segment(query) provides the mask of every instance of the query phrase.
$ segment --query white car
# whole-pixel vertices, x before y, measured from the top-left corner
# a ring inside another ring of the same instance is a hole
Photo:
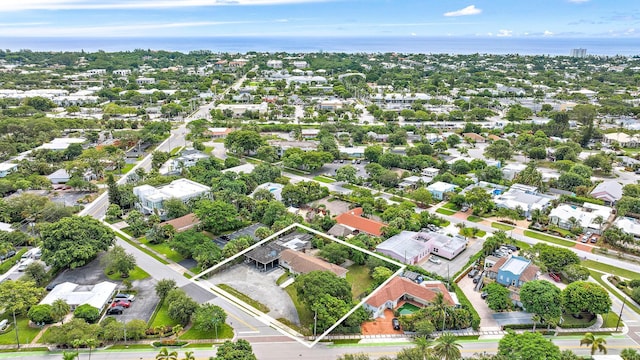
[[[427,260],[429,261],[436,264],[441,264],[441,260],[438,258],[434,256],[432,256]]]

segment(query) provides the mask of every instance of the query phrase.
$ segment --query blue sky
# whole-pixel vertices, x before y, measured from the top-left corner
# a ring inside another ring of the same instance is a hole
[[[3,0],[0,6],[0,37],[183,37],[204,36],[416,36],[505,37],[640,37],[640,5],[638,0],[474,0],[470,1],[448,0]]]

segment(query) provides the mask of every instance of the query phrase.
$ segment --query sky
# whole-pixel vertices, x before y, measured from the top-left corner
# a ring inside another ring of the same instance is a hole
[[[449,0],[2,0],[0,7],[0,37],[133,37],[161,37],[274,36],[369,37],[391,36],[410,37],[515,37],[604,38],[612,37],[640,38],[640,0],[473,0],[469,1]]]

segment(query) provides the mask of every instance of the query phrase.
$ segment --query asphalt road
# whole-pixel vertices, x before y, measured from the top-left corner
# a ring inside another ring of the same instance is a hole
[[[292,341],[252,343],[253,350],[259,360],[305,359],[310,360],[322,360],[335,359],[339,356],[345,354],[365,353],[370,355],[373,360],[383,356],[393,356],[403,349],[414,346],[410,343],[404,343],[364,346],[360,345],[335,347],[322,343],[311,349]],[[144,350],[137,349],[130,351],[123,350],[115,351],[93,351],[91,358],[95,360],[129,360],[133,359],[150,360],[154,359],[159,350],[154,349]],[[462,346],[461,352],[463,356],[472,356],[473,354],[486,352],[490,354],[497,353],[499,339],[461,342]],[[585,356],[590,354],[589,347],[579,346],[580,337],[556,337],[551,340],[563,350],[570,350],[579,355]],[[608,354],[619,354],[622,349],[627,348],[640,349],[637,343],[630,343],[628,339],[608,337],[607,342]],[[14,359],[19,358],[37,360],[48,360],[52,358],[52,354],[46,353],[1,353],[0,358]],[[193,351],[196,359],[207,359],[216,353],[215,347],[210,349],[178,349],[178,357],[182,359],[185,351]],[[87,352],[82,352],[80,358],[87,358]]]

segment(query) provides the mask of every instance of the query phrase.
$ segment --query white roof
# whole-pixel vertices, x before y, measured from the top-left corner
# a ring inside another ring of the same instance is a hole
[[[160,201],[172,198],[177,198],[183,200],[189,199],[191,198],[210,191],[210,187],[198,183],[187,179],[177,179],[166,185],[157,188],[147,185],[138,186],[133,189],[134,194],[139,197],[143,197],[151,201]]]
[[[428,186],[427,189],[431,191],[445,192],[450,191],[457,186],[455,185],[444,182],[442,182],[438,181]]]
[[[11,224],[3,222],[0,222],[0,231],[11,232],[15,231],[14,230],[11,225]]]
[[[87,304],[101,310],[106,305],[118,286],[114,283],[104,281],[94,285],[80,285],[69,282],[65,282],[57,285],[39,304],[47,304],[51,305],[56,299],[64,299],[71,307],[76,307],[80,305]]]
[[[70,178],[70,174],[68,173],[66,169],[62,168],[57,170],[51,174],[46,176],[49,179],[68,178]]]
[[[4,163],[0,163],[0,171],[6,171],[11,170],[17,167],[19,165],[14,163],[2,162]]]
[[[637,219],[626,217],[619,217],[614,223],[614,225],[621,229],[626,233],[636,236],[640,236],[640,223]]]
[[[616,181],[609,180],[611,181],[605,181],[597,185],[590,194],[602,199],[603,196],[597,196],[598,193],[605,193],[610,196],[613,200],[618,200],[622,197],[623,191],[623,186]]]
[[[284,185],[277,183],[268,182],[257,186],[255,190],[252,192],[251,197],[260,189],[264,189],[268,191],[273,194],[275,199],[279,201],[283,200],[282,199],[282,195],[281,194],[284,187]]]
[[[527,267],[531,262],[523,258],[514,256],[512,258],[511,256],[499,270],[508,271],[514,274],[514,275],[518,275],[522,273]]]
[[[567,221],[572,217],[578,221],[583,228],[599,228],[601,224],[595,224],[594,219],[600,215],[606,221],[609,217],[612,211],[612,208],[605,206],[588,203],[584,203],[582,208],[575,206],[564,204],[552,209],[549,215],[551,217],[556,217],[563,221]]]
[[[252,163],[248,163],[246,164],[245,164],[230,168],[222,170],[223,173],[228,172],[243,173],[248,174],[252,172],[255,168],[255,165],[251,164]]]
[[[51,141],[40,146],[39,149],[60,150],[64,150],[68,148],[71,144],[80,143],[80,144],[86,142],[86,138],[56,138]]]

